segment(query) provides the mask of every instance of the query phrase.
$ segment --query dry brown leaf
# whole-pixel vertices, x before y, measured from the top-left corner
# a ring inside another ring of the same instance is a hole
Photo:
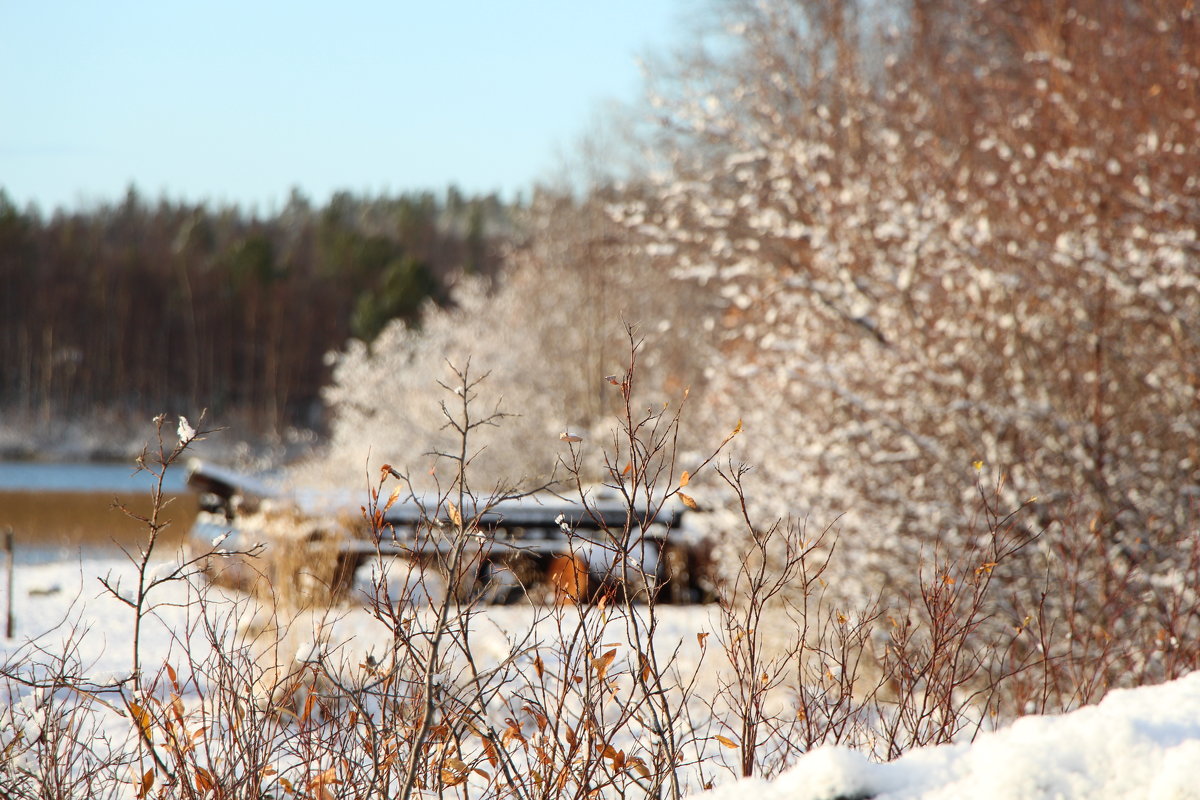
[[[197,766],[194,781],[197,791],[203,794],[215,788],[215,782],[210,772],[204,767]]]
[[[686,470],[682,473],[678,487],[683,488],[689,484],[690,480],[690,473]]]
[[[153,736],[152,719],[149,713],[141,706],[135,703],[129,703],[131,713],[147,742],[153,741]]]
[[[539,733],[544,733],[545,730],[548,724],[548,718],[541,712],[529,705],[526,705],[522,708],[534,718],[536,727],[538,728]]]
[[[498,753],[495,747],[489,739],[483,738],[482,743],[483,748],[486,759],[494,769],[499,763]]]
[[[329,784],[339,784],[341,781],[337,778],[336,767],[329,767],[309,781],[309,787],[323,787]]]
[[[303,712],[300,718],[302,722],[307,722],[309,719],[316,700],[316,696],[315,693],[309,693],[306,699]]]
[[[527,744],[527,740],[521,732],[519,725],[513,718],[506,718],[507,727],[501,738],[501,743],[505,745],[510,741],[515,739],[523,745]]]
[[[447,508],[451,522],[457,527],[462,527],[462,517],[459,510],[454,503],[447,501]]]
[[[440,773],[441,780],[446,787],[454,787],[466,781],[469,773],[461,773],[452,771],[444,768]]]
[[[713,736],[719,743],[728,748],[735,749],[739,746],[735,741],[722,735]]]
[[[604,681],[606,673],[616,656],[616,649],[614,648],[598,657],[593,658],[592,663],[593,667],[596,671],[598,680]]]
[[[650,662],[643,653],[639,652],[638,654],[640,665],[640,676],[643,682],[649,681],[652,674],[651,666]]]
[[[688,495],[681,492],[676,493],[681,501],[689,508],[693,510],[698,510],[698,505],[694,499]]]
[[[145,798],[149,792],[154,782],[155,777],[153,769],[148,769],[141,778],[139,789],[137,794],[138,798]]]

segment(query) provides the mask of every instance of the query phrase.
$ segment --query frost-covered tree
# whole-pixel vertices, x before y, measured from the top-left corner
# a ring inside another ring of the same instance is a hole
[[[439,405],[447,398],[438,382],[448,379],[450,365],[489,375],[480,387],[480,402],[510,415],[482,433],[476,444],[485,448],[472,464],[477,485],[503,480],[547,479],[565,449],[558,436],[568,430],[599,446],[607,440],[619,397],[604,377],[620,373],[630,357],[625,324],[646,342],[639,364],[650,403],[679,398],[684,387],[697,382],[704,352],[692,330],[699,320],[694,288],[677,285],[668,273],[647,268],[651,258],[629,245],[627,232],[604,212],[612,198],[599,191],[582,200],[548,191],[538,194],[525,221],[525,241],[508,254],[506,272],[493,284],[467,277],[454,290],[452,308],[427,308],[419,327],[396,320],[383,330],[369,347],[355,341],[335,357],[334,380],[325,395],[333,414],[329,445],[320,457],[300,471],[303,479],[345,484],[361,477],[369,454],[375,463],[406,464],[419,479],[432,463],[426,454],[449,443]]]
[[[1012,506],[1037,495],[1032,531],[1055,521],[1099,532],[1108,559],[1149,572],[1179,567],[1179,543],[1200,520],[1200,210],[1200,20],[1186,3],[916,1],[882,11],[873,3],[759,0],[732,4],[713,49],[656,86],[661,172],[650,192],[614,205],[613,214],[657,253],[672,252],[677,275],[705,282],[723,298],[721,357],[714,361],[710,392],[719,415],[745,417],[747,458],[758,467],[758,495],[779,512],[842,518],[847,589],[911,582],[920,553],[955,547],[971,535],[976,472]]]

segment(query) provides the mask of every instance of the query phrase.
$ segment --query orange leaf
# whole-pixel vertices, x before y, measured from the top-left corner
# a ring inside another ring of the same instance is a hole
[[[728,748],[735,749],[738,747],[738,744],[734,741],[724,736],[720,735],[713,736],[719,743]]]
[[[308,785],[310,789],[316,787],[323,787],[329,784],[337,784],[341,782],[337,777],[336,768],[331,766],[324,771],[309,780]]]
[[[743,430],[743,424],[741,419],[739,419],[732,433],[734,435],[740,434]]]
[[[507,745],[510,740],[515,739],[523,745],[527,744],[527,740],[522,734],[518,723],[513,718],[506,718],[506,722],[508,726],[502,735],[501,740],[502,744]]]
[[[446,787],[454,787],[466,781],[469,773],[456,773],[449,770],[441,770],[441,780]]]
[[[688,495],[678,491],[677,495],[684,504],[684,505],[693,510],[698,510],[698,505],[694,499]]]
[[[194,780],[197,791],[203,794],[213,789],[216,785],[210,772],[203,767],[197,766]]]
[[[548,718],[538,710],[528,705],[526,705],[522,708],[533,717],[539,732],[543,734],[548,724]]]
[[[155,777],[153,769],[148,769],[141,778],[139,790],[137,794],[138,798],[145,798],[147,795],[154,782]]]
[[[632,462],[626,464],[626,465],[622,471],[621,475],[627,475],[631,472],[632,468]]]
[[[386,504],[385,505],[383,510],[386,511],[391,508],[398,499],[400,495],[401,491],[400,487],[395,487],[392,491]]]
[[[450,757],[444,761],[439,775],[446,786],[455,786],[465,782],[471,771],[470,766],[458,758]]]
[[[498,753],[495,747],[489,739],[483,738],[481,734],[482,744],[486,760],[495,768],[498,764]]]
[[[153,741],[152,719],[150,715],[144,708],[137,704],[131,702],[129,705],[131,713],[136,721],[143,735],[148,742]]]
[[[300,720],[306,723],[309,719],[316,700],[316,696],[315,693],[309,693],[306,699],[303,711]]]
[[[616,654],[615,648],[608,651],[601,656],[592,659],[592,663],[593,667],[596,671],[599,680],[604,680],[607,670],[615,658]]]
[[[450,518],[454,525],[461,528],[462,526],[462,517],[459,510],[454,503],[447,501],[447,507]]]
[[[709,632],[697,632],[696,636],[698,643],[702,648],[706,646],[705,640],[709,636]]]
[[[682,474],[680,480],[679,487],[682,488],[686,487],[690,481],[690,473],[685,470]]]

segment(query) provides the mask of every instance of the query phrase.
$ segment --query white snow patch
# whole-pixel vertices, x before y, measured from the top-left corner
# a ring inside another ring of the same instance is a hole
[[[1024,717],[1003,730],[980,735],[974,742],[917,749],[888,764],[876,764],[846,748],[828,747],[812,751],[774,781],[742,780],[696,796],[708,800],[833,800],[837,798],[874,798],[878,800],[1017,800],[1047,798],[1102,800],[1122,798],[1200,798],[1200,672],[1160,686],[1111,692],[1101,703],[1065,715]]]

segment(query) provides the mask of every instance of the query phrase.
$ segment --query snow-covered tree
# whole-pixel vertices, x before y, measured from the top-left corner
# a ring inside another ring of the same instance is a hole
[[[733,4],[710,53],[657,86],[659,177],[612,211],[654,253],[672,252],[677,275],[713,286],[722,299],[722,346],[709,389],[717,414],[745,417],[747,460],[758,466],[758,495],[779,512],[841,519],[848,591],[912,581],[917,560],[935,545],[953,549],[971,536],[977,477],[1013,507],[1036,495],[1030,531],[1048,526],[1045,548],[1052,550],[1057,523],[1100,532],[1107,558],[1149,572],[1179,568],[1178,542],[1196,530],[1200,509],[1200,100],[1200,21],[1190,6],[1174,3],[917,1],[881,11],[873,3],[760,0]]]
[[[410,466],[419,479],[431,463],[425,454],[448,444],[440,407],[447,394],[438,382],[450,377],[449,365],[490,375],[480,387],[481,411],[497,408],[510,416],[483,432],[476,445],[486,447],[472,465],[478,486],[490,481],[548,478],[565,449],[558,436],[567,430],[598,446],[607,441],[619,397],[605,376],[620,373],[630,357],[625,325],[633,325],[637,338],[646,340],[639,362],[649,403],[680,399],[684,387],[699,382],[703,350],[692,330],[698,320],[694,288],[677,285],[666,271],[648,269],[646,256],[629,245],[625,231],[604,212],[611,199],[598,190],[588,199],[542,191],[533,203],[526,224],[526,241],[508,255],[504,277],[492,286],[480,279],[462,279],[454,291],[452,309],[427,308],[419,327],[393,321],[369,346],[355,341],[335,357],[334,381],[325,394],[334,416],[328,448],[300,477],[343,484],[363,474],[369,453],[375,466],[385,462]],[[602,460],[587,462],[598,469]]]

